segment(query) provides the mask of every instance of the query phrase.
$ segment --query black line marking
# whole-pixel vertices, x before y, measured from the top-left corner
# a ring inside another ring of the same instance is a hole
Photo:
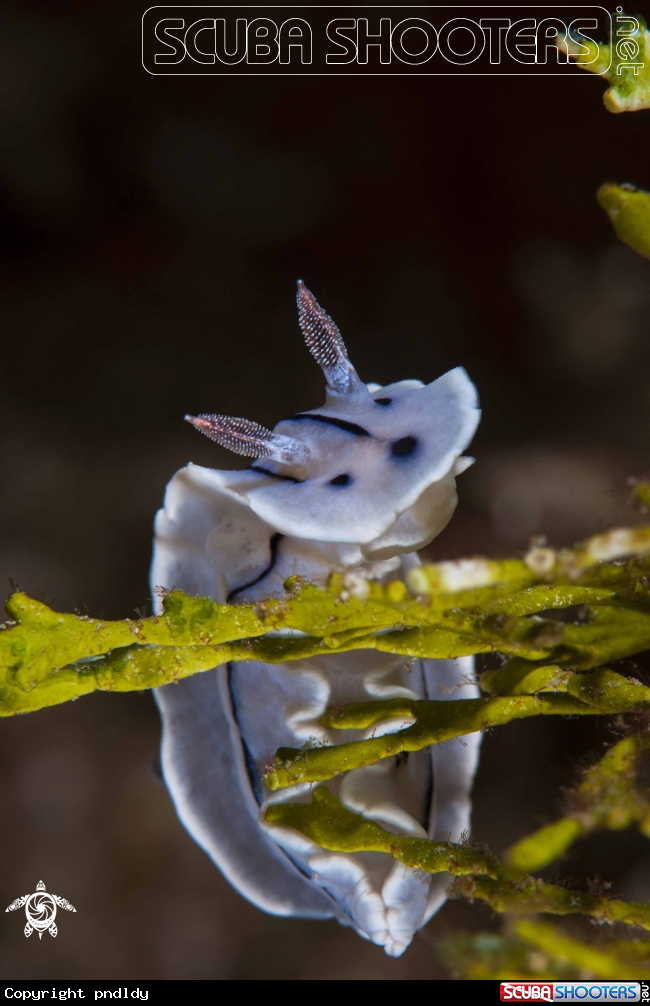
[[[360,426],[342,419],[315,414],[295,414],[284,421],[311,420],[326,424],[332,425],[358,436],[371,436],[367,430]]]
[[[381,406],[387,406],[392,404],[392,398],[387,397],[385,398],[378,398],[374,399],[375,403]]]
[[[304,481],[293,477],[273,472],[261,466],[250,464],[247,469],[278,479],[289,481],[293,483],[297,483]]]
[[[351,479],[350,475],[346,474],[342,474],[330,480],[330,485],[337,486],[344,486],[350,483]]]
[[[284,537],[281,533],[275,533],[271,538],[269,543],[270,551],[270,562],[267,568],[253,580],[241,586],[230,591],[227,597],[227,603],[230,603],[235,596],[257,584],[267,576],[273,569],[277,561],[279,544]]]

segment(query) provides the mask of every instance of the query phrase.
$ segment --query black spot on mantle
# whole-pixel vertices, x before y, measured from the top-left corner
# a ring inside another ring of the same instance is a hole
[[[396,441],[391,445],[391,452],[394,457],[406,457],[412,455],[415,451],[418,445],[417,439],[411,436],[407,436]]]

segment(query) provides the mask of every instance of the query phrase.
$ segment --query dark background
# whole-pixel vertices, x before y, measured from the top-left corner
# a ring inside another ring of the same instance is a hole
[[[170,475],[189,460],[220,468],[240,463],[182,423],[183,412],[217,411],[266,423],[322,402],[323,377],[301,343],[294,304],[295,279],[302,276],[338,323],[364,380],[432,379],[456,364],[465,365],[480,391],[485,416],[472,449],[479,463],[460,479],[459,512],[428,553],[436,558],[520,553],[534,532],[559,546],[636,515],[626,505],[625,476],[650,468],[650,268],[615,240],[593,194],[608,179],[650,187],[650,112],[613,116],[603,109],[599,78],[279,78],[151,77],[140,66],[140,15],[133,3],[53,1],[0,5],[0,459],[0,575],[54,606],[117,619],[147,609],[151,521]],[[449,903],[397,962],[337,925],[266,917],[237,896],[181,827],[155,770],[160,727],[150,694],[96,696],[0,724],[0,904],[32,891],[40,878],[79,909],[61,919],[58,939],[24,940],[21,916],[0,914],[0,973],[3,978],[398,980],[447,978],[434,952],[438,936],[455,929],[499,926],[482,907]],[[475,835],[500,850],[553,815],[577,765],[612,737],[604,723],[534,721],[506,726],[486,738],[477,787]],[[591,837],[557,868],[581,886],[598,871],[627,897],[650,898],[650,872],[642,840],[632,834]]]

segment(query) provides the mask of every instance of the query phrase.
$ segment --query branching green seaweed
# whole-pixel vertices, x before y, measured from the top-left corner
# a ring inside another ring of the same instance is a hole
[[[375,649],[412,657],[445,657],[498,652],[507,658],[503,666],[480,676],[483,698],[441,701],[389,700],[327,709],[323,723],[331,729],[368,731],[389,719],[396,731],[328,747],[279,750],[265,780],[270,791],[301,783],[322,783],[347,771],[470,732],[494,728],[523,717],[634,714],[642,720],[650,704],[650,688],[603,665],[650,647],[650,526],[609,530],[568,551],[533,547],[524,558],[499,561],[478,558],[427,565],[413,570],[406,583],[397,580],[384,585],[355,577],[333,576],[324,588],[290,578],[284,596],[254,604],[221,605],[210,599],[172,591],[164,595],[162,615],[135,620],[109,621],[56,612],[18,592],[6,602],[10,620],[0,632],[0,715],[31,712],[99,690],[130,691],[164,685],[231,660],[280,662],[355,649]],[[506,915],[546,913],[554,915],[582,914],[598,922],[619,922],[650,930],[650,906],[573,891],[530,875],[562,854],[578,838],[597,828],[620,829],[634,823],[650,835],[650,802],[637,784],[637,765],[650,746],[646,732],[639,731],[616,744],[586,775],[566,816],[516,844],[503,863],[485,849],[393,834],[343,807],[326,786],[316,786],[311,803],[270,803],[265,816],[270,826],[296,829],[325,849],[382,852],[425,872],[451,874],[455,896],[481,900]],[[526,962],[541,954],[554,974],[573,974],[582,955],[596,976],[607,976],[630,959],[630,949],[589,951],[552,928],[531,924],[503,937],[490,936],[489,954],[481,937],[469,937],[467,977],[507,974],[528,974]],[[634,494],[644,503],[649,487],[638,482]],[[544,940],[556,950],[539,950]]]
[[[641,17],[618,13],[616,34],[608,44],[597,44],[586,38],[573,40],[567,36],[558,36],[557,46],[572,57],[578,65],[591,72],[602,75],[611,85],[604,95],[604,105],[612,113],[629,112],[650,109],[650,33]],[[619,184],[610,181],[601,186],[597,194],[599,204],[607,214],[618,238],[641,255],[650,259],[650,193],[629,183]]]
[[[611,563],[616,531],[600,543],[595,539],[566,556],[539,549],[536,562],[527,557],[527,565],[540,574],[546,565],[548,580],[559,587],[556,602],[539,608],[539,612],[562,606],[567,597],[566,579],[576,581],[575,604],[589,605],[591,634],[581,626],[565,625],[550,658],[533,660],[530,654],[513,652],[503,668],[481,675],[481,688],[495,698],[533,697],[541,714],[548,714],[548,703],[572,697],[595,711],[635,710],[635,732],[613,745],[599,762],[586,771],[579,786],[573,792],[565,816],[517,842],[506,854],[506,868],[528,874],[556,861],[579,839],[598,829],[621,830],[635,824],[645,836],[650,837],[650,796],[641,779],[650,744],[647,714],[638,712],[648,704],[641,685],[631,681],[619,682],[615,673],[604,668],[583,673],[634,650],[636,638],[639,651],[648,645],[642,641],[647,584],[642,562]],[[444,939],[439,947],[443,959],[462,977],[472,979],[624,979],[650,975],[650,940],[614,940],[584,943],[554,925],[530,919],[516,919],[517,913],[534,911],[534,896],[526,908],[527,883],[514,895],[499,889],[499,878],[476,872],[455,880],[455,890],[469,897],[483,897],[498,911],[509,912],[503,933],[455,934]],[[643,19],[625,14],[618,7],[609,45],[580,36],[558,36],[557,45],[587,71],[602,75],[610,85],[603,98],[607,110],[616,113],[650,109],[650,34]],[[632,185],[606,182],[596,195],[620,240],[650,260],[650,193]],[[502,598],[503,617],[533,616],[532,604],[536,591],[543,606],[545,589],[529,583],[517,596]],[[422,709],[413,726],[401,731],[403,737],[415,728],[441,730],[440,716],[432,709]],[[650,486],[646,480],[633,480],[634,498],[646,509],[650,508]],[[279,752],[272,773],[294,769],[288,752]],[[361,708],[337,712],[340,721],[362,721]],[[506,708],[486,705],[486,711],[506,718]],[[536,910],[553,913],[553,907],[541,899]],[[512,717],[530,714],[511,708]],[[603,560],[590,570],[590,559]],[[641,555],[644,551],[631,548],[629,554]]]
[[[313,655],[369,648],[414,657],[442,658],[499,651],[511,659],[498,675],[484,675],[481,684],[490,694],[518,696],[551,690],[571,693],[565,671],[582,671],[638,652],[650,645],[650,526],[614,530],[591,539],[572,550],[532,549],[523,560],[494,561],[478,558],[423,566],[413,571],[406,584],[396,580],[386,585],[334,575],[325,589],[291,578],[285,596],[254,604],[220,605],[211,599],[173,591],[165,594],[162,615],[138,620],[109,621],[59,613],[17,592],[10,597],[6,607],[11,620],[0,633],[0,715],[30,712],[99,690],[131,691],[163,685],[231,660],[291,661]],[[589,605],[591,618],[576,625],[542,616],[579,605]],[[566,712],[589,711],[574,703],[565,695]],[[534,715],[523,701],[511,715]],[[279,629],[295,629],[298,635],[276,635]],[[540,715],[552,707],[539,705]]]
[[[650,258],[650,193],[636,187],[628,183],[620,185],[608,181],[600,187],[597,193],[598,202],[607,214],[618,238],[634,250],[646,258]]]
[[[438,701],[398,699],[357,704],[330,710],[325,715],[325,723],[332,728],[365,730],[387,720],[405,719],[413,723],[400,730],[368,739],[327,747],[297,749],[280,748],[276,755],[276,764],[268,769],[265,779],[266,784],[272,791],[300,783],[328,780],[345,772],[372,764],[383,758],[421,749],[465,734],[502,725],[516,719],[542,715],[589,715],[622,713],[650,707],[650,689],[635,683],[612,671],[604,668],[589,674],[572,674],[566,682],[566,694],[536,694],[460,700]]]
[[[644,835],[650,838],[650,796],[639,781],[640,770],[643,766],[644,758],[650,750],[650,734],[643,732],[625,738],[609,749],[601,761],[587,770],[580,785],[571,795],[571,810],[566,816],[541,828],[536,832],[520,841],[509,850],[508,863],[525,871],[540,870],[566,852],[575,841],[595,830],[604,829],[620,831],[636,823]],[[647,730],[647,720],[643,725]]]
[[[562,51],[567,53],[585,70],[602,76],[611,84],[603,97],[605,107],[612,113],[631,112],[650,108],[650,34],[643,19],[637,15],[633,17],[622,13],[616,21],[619,37],[610,40],[610,44],[597,43],[586,37],[575,39],[565,35],[558,37],[557,44]]]
[[[444,938],[439,946],[440,955],[456,973],[468,979],[535,980],[598,980],[631,981],[650,973],[650,941],[637,939],[584,942],[547,923],[518,917],[508,923],[504,936],[493,933],[454,933]]]
[[[445,872],[457,877],[450,893],[473,899],[485,900],[495,911],[522,914],[543,912],[558,915],[582,914],[602,923],[618,922],[650,930],[650,905],[605,898],[601,895],[586,894],[535,878],[512,866],[500,863],[490,852],[465,845],[394,835],[377,824],[345,808],[326,787],[316,787],[311,803],[272,804],[266,809],[265,819],[271,825],[293,828],[316,842],[318,846],[332,851],[355,852],[387,852],[404,864],[433,874]]]

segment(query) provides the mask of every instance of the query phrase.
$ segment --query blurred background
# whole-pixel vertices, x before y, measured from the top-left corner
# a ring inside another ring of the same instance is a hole
[[[301,343],[293,297],[300,276],[338,322],[360,376],[382,383],[413,376],[428,381],[461,363],[480,389],[484,418],[471,451],[479,462],[460,479],[458,514],[428,551],[435,558],[521,553],[534,533],[560,546],[621,521],[639,520],[626,504],[625,477],[650,468],[650,268],[615,240],[593,194],[608,179],[650,187],[650,112],[613,117],[602,108],[603,81],[595,77],[457,78],[321,78],[151,77],[140,67],[140,10],[120,1],[8,3],[0,2],[0,459],[0,578],[57,607],[117,619],[150,610],[148,578],[152,520],[171,474],[190,460],[217,468],[242,465],[182,422],[184,412],[224,412],[267,424],[322,402],[322,375]],[[0,903],[34,890],[38,879],[76,905],[78,913],[62,920],[58,939],[25,940],[19,918],[0,916],[0,974],[5,978],[300,980],[418,980],[450,977],[434,951],[440,935],[458,928],[497,928],[487,908],[450,902],[398,961],[335,925],[265,917],[236,894],[180,826],[158,774],[159,723],[151,695],[102,695],[0,724]],[[499,850],[558,813],[562,785],[612,737],[604,723],[569,721],[513,723],[486,737],[476,793],[475,836]],[[561,867],[581,887],[599,871],[625,897],[650,898],[650,869],[642,838],[628,834],[589,837]]]

